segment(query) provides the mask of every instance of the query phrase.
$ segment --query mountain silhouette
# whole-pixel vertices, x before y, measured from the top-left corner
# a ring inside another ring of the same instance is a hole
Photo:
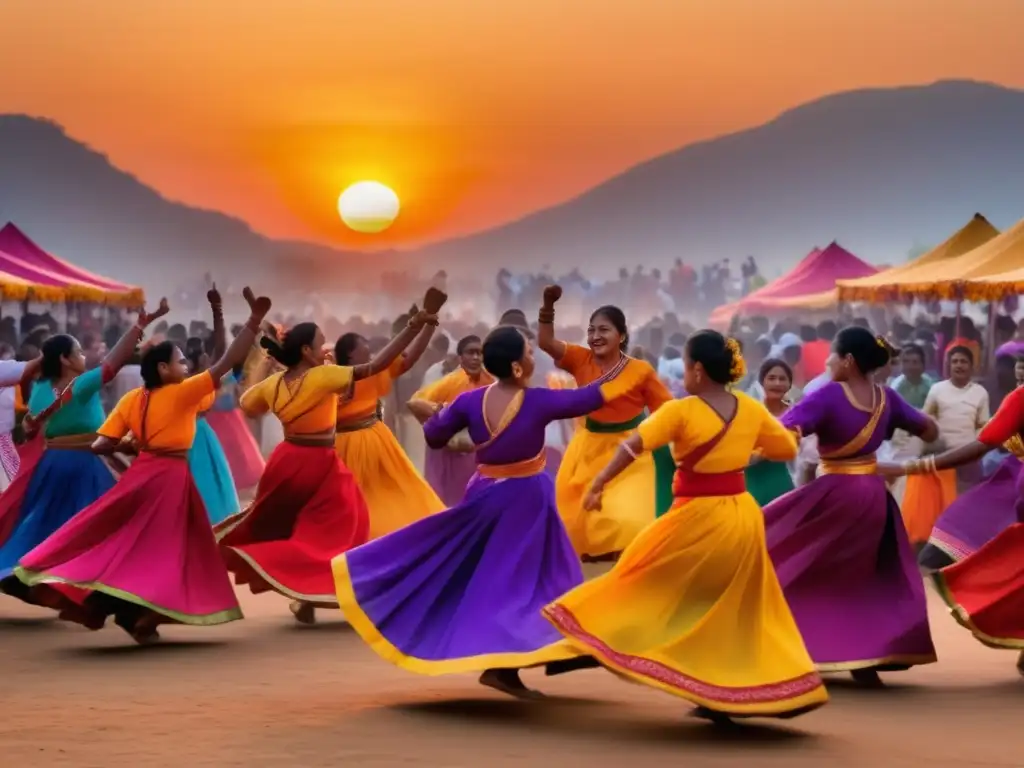
[[[877,263],[902,263],[911,247],[939,243],[975,211],[982,211],[997,227],[1006,228],[1024,215],[1024,155],[1019,148],[1024,129],[1024,92],[978,82],[944,81],[932,85],[855,91],[831,95],[788,111],[764,125],[686,147],[646,161],[571,200],[497,228],[411,250],[369,255],[340,251],[322,245],[274,240],[260,235],[239,219],[169,201],[48,121],[17,115],[0,116],[0,220],[13,220],[41,245],[90,269],[150,287],[190,272],[222,271],[294,282],[329,265],[347,272],[407,266],[429,273],[441,268],[493,274],[500,265],[518,270],[579,265],[600,276],[636,263],[666,267],[677,257],[700,263],[755,254],[769,276],[786,269],[813,246],[837,240],[858,256]]]

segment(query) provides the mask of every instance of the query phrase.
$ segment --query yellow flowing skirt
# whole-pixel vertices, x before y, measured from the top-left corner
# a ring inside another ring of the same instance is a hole
[[[620,444],[634,432],[598,433],[578,428],[567,447],[556,477],[556,502],[560,516],[575,550],[583,557],[592,558],[615,555],[623,551],[643,529],[655,520],[656,502],[656,476],[654,460],[646,452],[604,488],[601,511],[588,512],[583,509],[583,499],[595,476],[608,464]]]
[[[545,616],[574,644],[616,674],[732,716],[795,716],[824,704],[829,699],[788,607],[767,552],[762,512],[748,493],[735,496],[700,498],[678,503],[637,537],[608,573],[581,585],[544,609]]]
[[[444,509],[443,503],[416,469],[392,433],[383,423],[379,421],[369,427],[355,431],[338,433],[335,442],[336,453],[355,478],[366,501],[370,517],[369,540],[376,539]]]

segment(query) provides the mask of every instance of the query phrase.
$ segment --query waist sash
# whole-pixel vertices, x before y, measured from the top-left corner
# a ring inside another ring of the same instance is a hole
[[[98,437],[98,433],[85,433],[81,434],[65,435],[44,438],[44,443],[46,449],[51,449],[90,451],[93,443]]]
[[[677,498],[693,498],[740,495],[746,491],[745,476],[743,470],[720,473],[700,473],[679,469],[676,474],[673,486],[673,495]]]
[[[498,465],[484,464],[478,465],[478,472],[481,476],[493,479],[503,479],[524,478],[533,476],[543,473],[546,467],[546,451],[543,451],[535,457],[518,462]]]
[[[338,422],[336,426],[337,433],[350,433],[359,431],[370,428],[381,421],[380,413],[373,413],[365,417],[343,422]]]
[[[331,433],[320,435],[285,435],[284,441],[297,446],[308,447],[334,447],[335,434]]]
[[[645,414],[641,413],[636,417],[628,421],[615,423],[598,421],[591,418],[587,417],[585,421],[585,429],[590,432],[600,434],[609,434],[627,432],[637,428],[645,420]]]
[[[139,454],[147,454],[155,457],[187,460],[189,451],[182,449],[169,449],[147,448],[140,448]]]
[[[820,470],[823,475],[873,475],[877,473],[877,461],[875,453],[851,459],[822,459],[820,463]]]

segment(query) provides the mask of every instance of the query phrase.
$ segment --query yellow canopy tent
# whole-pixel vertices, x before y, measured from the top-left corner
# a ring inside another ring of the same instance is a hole
[[[972,280],[968,280],[963,287],[964,298],[974,302],[989,301],[999,301],[1010,296],[1024,294],[1024,266],[1010,271]]]
[[[901,298],[901,288],[905,283],[923,280],[934,273],[937,268],[976,249],[999,235],[999,231],[980,213],[976,213],[969,222],[941,244],[911,262],[866,277],[836,281],[839,301],[864,301],[872,303],[885,303]]]
[[[968,286],[974,282],[1018,269],[1024,264],[1024,218],[1003,233],[959,257],[917,269],[899,282],[898,295],[904,298],[910,297],[928,299],[972,299],[967,293]]]

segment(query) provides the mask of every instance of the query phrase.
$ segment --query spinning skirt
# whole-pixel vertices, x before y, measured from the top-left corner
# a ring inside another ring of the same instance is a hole
[[[325,607],[337,607],[330,565],[332,558],[366,541],[369,530],[369,517],[366,504],[353,475],[339,460],[332,446],[310,447],[282,441],[273,452],[258,486],[256,499],[238,515],[225,521],[216,529],[224,561],[239,585],[248,585],[252,593],[275,591],[293,599]]]
[[[332,564],[338,601],[347,619],[367,644],[384,659],[409,671],[429,675],[535,666],[580,655],[541,617],[542,606],[583,581],[580,564],[555,510],[553,483],[544,473],[502,480],[474,477],[462,503],[337,557]]]
[[[582,653],[592,655],[601,665],[621,676],[733,716],[796,716],[826,703],[827,694],[785,600],[767,552],[762,512],[749,494],[683,499],[638,535],[609,572],[583,584],[546,607],[544,615]]]
[[[218,438],[227,460],[235,486],[239,491],[245,491],[256,487],[266,465],[258,443],[241,411],[237,409],[230,410],[210,410],[204,416]]]
[[[225,453],[217,436],[206,418],[198,418],[195,439],[188,455],[189,468],[196,486],[202,498],[211,524],[215,525],[239,512],[240,504],[232,474]]]
[[[242,618],[241,610],[220,557],[203,503],[191,477],[185,458],[142,453],[111,490],[76,515],[38,547],[24,556],[14,573],[28,586],[43,589],[54,607],[67,606],[67,593],[57,588],[62,585],[101,593],[158,614],[161,620],[196,625],[220,624]]]

